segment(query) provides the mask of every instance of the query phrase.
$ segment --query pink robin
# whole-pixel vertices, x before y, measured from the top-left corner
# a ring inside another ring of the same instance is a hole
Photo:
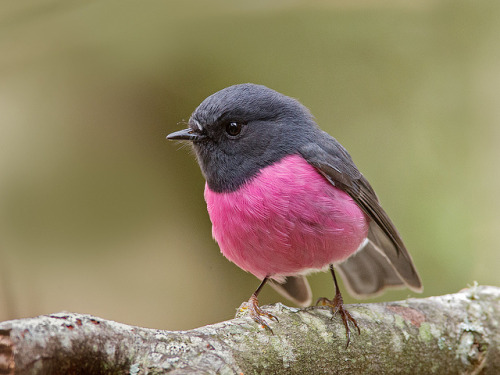
[[[213,235],[225,257],[261,280],[261,284],[244,306],[256,322],[270,329],[263,317],[275,319],[274,315],[264,312],[258,305],[258,294],[267,281],[281,294],[301,306],[310,305],[312,295],[305,274],[329,268],[335,284],[335,295],[333,299],[320,298],[317,303],[331,307],[334,314],[339,313],[345,327],[348,346],[350,339],[349,322],[360,331],[356,321],[345,308],[335,275],[334,266],[338,269],[349,291],[357,297],[377,294],[386,288],[406,286],[415,291],[423,290],[420,278],[397,230],[381,206],[373,189],[357,168],[347,151],[333,137],[319,129],[309,111],[296,100],[263,86],[251,84],[242,84],[226,88],[210,96],[199,105],[189,120],[189,128],[170,134],[167,139],[191,141],[202,171],[206,179],[205,197],[209,214],[213,225]]]

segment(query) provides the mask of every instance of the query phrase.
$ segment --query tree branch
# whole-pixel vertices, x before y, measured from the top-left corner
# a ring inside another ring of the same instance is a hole
[[[451,295],[386,303],[350,305],[349,310],[357,320],[362,332],[360,336],[354,334],[347,350],[345,331],[340,319],[324,308],[295,309],[279,304],[267,306],[266,310],[279,317],[279,323],[271,322],[274,335],[261,328],[248,317],[242,317],[188,331],[163,331],[130,326],[82,314],[62,313],[0,323],[0,374],[158,374],[170,372],[177,374],[208,373],[216,374],[287,373],[311,374],[328,373],[354,374],[365,373],[440,373],[500,374],[500,288],[488,286],[476,286]]]

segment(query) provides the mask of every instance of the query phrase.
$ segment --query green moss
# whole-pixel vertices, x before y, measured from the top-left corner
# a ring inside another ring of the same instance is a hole
[[[433,337],[431,330],[431,325],[428,323],[427,322],[423,322],[420,327],[419,330],[419,338],[423,341],[430,341]]]
[[[407,327],[406,326],[404,319],[401,316],[396,314],[395,316],[394,314],[395,324],[396,326],[402,330],[403,330]]]

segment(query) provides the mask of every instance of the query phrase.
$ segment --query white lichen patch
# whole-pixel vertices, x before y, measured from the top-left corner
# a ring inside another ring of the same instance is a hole
[[[268,345],[270,341],[271,335],[261,334],[256,335],[254,336],[256,337],[258,342],[263,345]]]
[[[469,321],[468,317],[465,317],[465,321],[459,324],[459,329],[464,332],[476,332],[480,334],[484,334],[484,328],[478,323],[473,322],[475,323]]]
[[[312,322],[313,318],[308,314],[301,314],[301,319],[305,324],[306,327],[312,324]]]
[[[164,333],[157,333],[154,335],[154,339],[158,341],[161,340],[165,340],[165,336],[166,337]]]
[[[406,322],[401,315],[397,314],[395,314],[394,317],[394,323],[397,328],[399,328],[403,336],[405,341],[409,341],[408,340],[411,336],[409,332],[408,331],[408,326]]]
[[[129,373],[131,375],[138,375],[140,370],[140,365],[137,363],[135,363],[130,366]]]
[[[149,361],[153,363],[159,362],[162,359],[163,355],[163,354],[155,352],[152,352],[148,354]],[[179,360],[178,356],[177,359],[178,360]]]
[[[403,348],[403,346],[401,338],[398,334],[393,334],[392,337],[392,351],[395,352],[401,352]]]
[[[252,324],[231,324],[224,327],[225,336],[227,336],[231,338],[231,340],[236,340],[236,341],[245,339],[244,338],[242,334],[242,333],[246,333],[254,329],[255,329],[257,323],[253,322],[253,320],[252,319]]]
[[[444,337],[440,337],[438,340],[438,345],[439,349],[443,350],[444,349],[447,347],[446,338]]]
[[[155,351],[166,354],[166,355],[171,356],[178,356],[190,350],[189,346],[186,343],[182,342],[173,342],[166,345],[162,343],[157,344],[156,349]]]
[[[106,353],[110,358],[114,356],[117,349],[116,345],[110,341],[109,341],[105,343],[105,347],[104,348]]]
[[[396,326],[397,327],[401,329],[401,330],[405,330],[407,327],[404,320],[400,315],[396,314],[394,316],[394,322]]]
[[[165,353],[167,349],[167,344],[163,342],[157,342],[155,346],[154,347],[154,351],[158,353]]]
[[[328,331],[323,331],[325,332],[321,332],[320,337],[327,343],[332,343],[334,339],[334,336],[332,332]]]
[[[203,330],[205,334],[212,336],[216,336],[218,333],[218,328],[217,330],[216,325],[211,325],[213,326],[207,326],[203,327]]]
[[[438,339],[442,337],[442,332],[440,328],[436,325],[431,323],[430,326],[431,334],[432,334],[434,338]]]
[[[333,342],[333,334],[326,324],[322,319],[312,316],[308,314],[302,314],[301,317],[302,321],[304,322],[306,327],[309,327],[314,329],[318,335],[320,337],[327,343]]]
[[[305,324],[299,324],[301,325],[297,325],[299,326],[297,327],[300,332],[305,333],[309,331],[309,327]]]
[[[297,359],[293,351],[294,344],[293,346],[284,336],[280,339],[274,336],[270,341],[271,346],[282,359],[284,367],[286,368],[290,367],[292,363]]]
[[[460,360],[463,364],[467,365],[470,363],[469,359],[470,355],[471,357],[470,352],[474,342],[474,335],[470,332],[465,332],[462,336],[459,343],[456,353],[456,358]]]
[[[285,310],[288,311],[296,313],[301,311],[301,309],[300,308],[290,307],[285,305],[281,303],[276,303],[275,306],[279,312],[281,312]]]
[[[318,309],[314,311],[316,312],[315,313],[324,317],[325,318],[331,318],[332,316],[332,311],[329,309]]]
[[[200,337],[195,336],[191,336],[190,339],[191,343],[195,344],[196,345],[201,344],[203,341],[204,340]]]
[[[72,339],[71,335],[65,335],[60,337],[59,341],[62,348],[70,349],[72,346]],[[94,348],[94,350],[97,350],[97,348]]]
[[[161,364],[162,367],[167,369],[170,368],[174,367],[177,363],[181,361],[181,358],[177,357],[167,357]]]

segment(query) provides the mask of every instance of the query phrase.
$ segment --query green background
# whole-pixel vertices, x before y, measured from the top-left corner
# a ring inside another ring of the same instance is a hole
[[[251,82],[263,84],[296,98],[312,110],[320,126],[338,139],[350,152],[358,166],[374,186],[384,206],[402,234],[425,284],[424,296],[451,293],[473,283],[500,285],[500,261],[497,241],[500,228],[500,2],[496,1],[255,1],[25,1],[4,0],[0,7],[0,320],[67,310],[91,314],[131,324],[166,329],[186,329],[233,317],[236,307],[254,291],[259,281],[226,260],[211,237],[211,227],[203,197],[204,180],[189,148],[164,140],[167,134],[182,127],[194,109],[207,95],[234,83]],[[334,295],[330,274],[320,273],[310,277],[315,297]],[[384,294],[376,300],[394,300],[416,295],[406,290]],[[282,300],[270,287],[261,293],[262,304]],[[345,293],[346,302],[355,302]]]

